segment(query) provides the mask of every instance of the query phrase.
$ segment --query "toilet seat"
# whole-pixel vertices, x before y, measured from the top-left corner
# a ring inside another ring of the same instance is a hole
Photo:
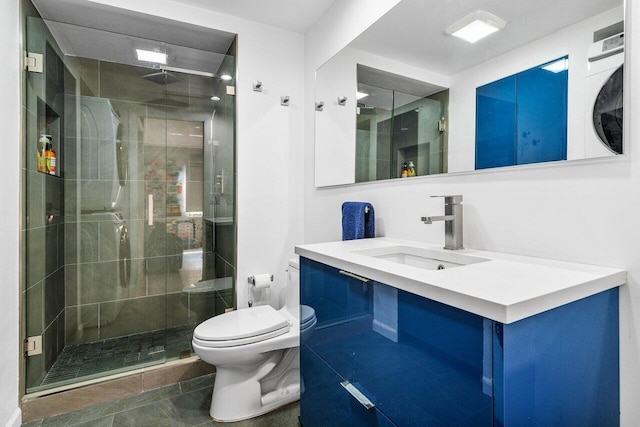
[[[246,345],[266,340],[289,332],[290,325],[287,319],[270,306],[259,306],[251,308],[238,310],[216,316],[198,325],[194,331],[194,338],[202,347],[220,348]]]
[[[300,329],[303,330],[314,324],[316,318],[315,314],[315,310],[311,307],[306,305],[300,305]]]

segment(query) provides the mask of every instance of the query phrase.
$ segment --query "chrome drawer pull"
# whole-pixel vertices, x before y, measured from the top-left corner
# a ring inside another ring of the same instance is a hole
[[[344,270],[339,270],[339,273],[346,276],[354,278],[361,281],[365,283],[367,283],[370,279],[355,274]]]
[[[367,409],[375,408],[375,404],[372,402],[361,392],[352,384],[347,380],[340,382],[342,387],[346,389],[353,397]]]

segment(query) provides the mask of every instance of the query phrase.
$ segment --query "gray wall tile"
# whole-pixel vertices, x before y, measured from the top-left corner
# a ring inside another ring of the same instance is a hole
[[[26,320],[27,334],[28,336],[41,335],[44,330],[44,282],[42,281],[31,287],[25,292],[26,314]]]
[[[45,273],[45,227],[41,228],[31,229],[27,230],[27,246],[26,251],[27,259],[26,261],[27,265],[26,278],[28,287],[44,279]]]
[[[44,196],[44,174],[36,171],[27,170],[25,174],[26,180],[26,201],[26,227],[30,229],[38,227],[43,227],[45,223]]]
[[[66,345],[73,345],[85,342],[91,342],[99,340],[98,315],[99,304],[91,304],[89,305],[67,307],[65,311],[66,324],[65,331],[65,339]]]

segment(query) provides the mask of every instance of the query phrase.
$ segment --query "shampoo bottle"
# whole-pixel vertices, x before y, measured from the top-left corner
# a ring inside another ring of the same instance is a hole
[[[407,164],[408,163],[404,162],[403,167],[401,174],[401,178],[405,178],[409,176],[409,172],[408,169]]]
[[[48,158],[48,173],[52,175],[56,175],[56,153],[53,149],[51,143],[49,143]]]
[[[42,134],[38,140],[37,155],[37,171],[47,173],[46,164],[46,152],[47,144],[49,144],[49,140],[48,135]]]

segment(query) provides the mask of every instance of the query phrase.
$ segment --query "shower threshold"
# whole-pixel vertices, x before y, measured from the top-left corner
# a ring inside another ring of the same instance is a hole
[[[147,367],[184,357],[185,354],[194,354],[191,345],[192,334],[196,324],[192,324],[176,327],[115,338],[94,342],[66,346],[39,385],[27,388],[27,393],[34,393],[53,388]]]

